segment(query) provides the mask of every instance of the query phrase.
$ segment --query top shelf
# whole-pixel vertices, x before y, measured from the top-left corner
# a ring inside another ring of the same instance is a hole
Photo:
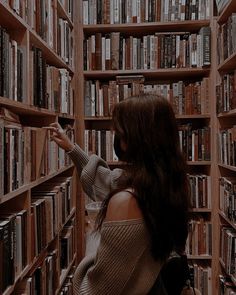
[[[225,23],[230,15],[233,13],[231,12],[236,12],[236,2],[235,0],[231,0],[225,7],[222,12],[219,16],[218,19],[218,23],[221,24]]]
[[[118,31],[124,33],[146,33],[163,32],[176,32],[180,31],[195,32],[199,31],[202,27],[210,25],[210,20],[197,20],[195,21],[189,21],[167,22],[158,22],[140,23],[118,24],[85,25],[84,24],[83,29],[84,33],[89,34],[93,34],[99,32],[113,32]]]

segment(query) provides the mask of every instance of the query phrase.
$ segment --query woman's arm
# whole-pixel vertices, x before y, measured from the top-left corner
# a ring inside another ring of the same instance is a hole
[[[77,169],[83,189],[90,198],[94,200],[102,200],[113,190],[117,188],[119,179],[123,171],[123,170],[118,168],[111,170],[108,166],[106,162],[95,154],[90,156],[88,156],[76,143],[72,150],[68,152],[68,154],[74,163]]]
[[[49,127],[45,127],[52,132],[51,138],[63,149],[68,153],[75,165],[77,169],[83,189],[90,198],[94,200],[103,200],[108,194],[112,190],[117,188],[117,183],[122,173],[122,169],[118,169],[110,170],[106,162],[97,156],[93,155],[89,157],[78,145],[71,142],[66,133],[62,128],[59,123],[52,123]]]

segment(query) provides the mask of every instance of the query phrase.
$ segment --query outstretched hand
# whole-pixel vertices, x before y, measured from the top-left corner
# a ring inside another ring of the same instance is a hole
[[[63,129],[59,123],[56,122],[51,124],[47,127],[42,127],[44,128],[51,131],[52,132],[51,137],[51,139],[55,141],[58,145],[60,147],[66,151],[67,152],[71,151],[74,147],[74,145],[66,134],[65,130]]]

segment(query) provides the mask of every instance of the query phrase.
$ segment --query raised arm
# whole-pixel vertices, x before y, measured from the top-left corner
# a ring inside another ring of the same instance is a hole
[[[102,159],[95,155],[88,156],[78,145],[71,142],[66,133],[62,128],[59,123],[52,123],[49,127],[45,127],[52,132],[51,138],[62,148],[66,151],[71,158],[75,165],[77,169],[83,189],[90,198],[94,200],[103,200],[106,195],[113,189],[117,188],[117,183],[122,173],[122,169],[118,169],[111,170],[108,166],[106,162]]]

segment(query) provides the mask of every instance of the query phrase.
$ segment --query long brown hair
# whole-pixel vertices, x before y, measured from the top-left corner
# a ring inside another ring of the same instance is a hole
[[[155,259],[166,259],[169,255],[171,251],[175,250],[179,252],[184,250],[188,231],[188,213],[190,205],[189,190],[186,172],[186,164],[180,149],[177,124],[175,118],[171,105],[166,99],[159,96],[146,95],[131,97],[119,103],[114,107],[113,114],[113,127],[117,136],[123,139],[127,146],[124,159],[127,163],[118,191],[131,186],[134,190],[139,207],[143,214],[146,225],[150,233],[152,254]],[[97,227],[100,228],[105,217],[106,213],[106,209],[110,198],[116,193],[112,191],[103,202],[103,208],[100,213],[98,219]]]

